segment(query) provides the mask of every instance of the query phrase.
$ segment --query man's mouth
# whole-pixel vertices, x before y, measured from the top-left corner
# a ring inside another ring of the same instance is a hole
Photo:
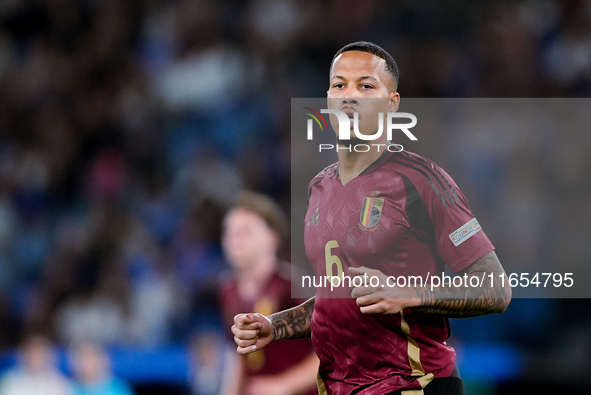
[[[356,111],[351,108],[347,107],[346,107],[341,110],[341,111],[346,114],[347,114],[351,119]]]
[[[341,111],[345,113],[349,117],[350,121],[350,127],[353,128],[354,122],[354,114],[357,112],[350,108],[343,108]]]

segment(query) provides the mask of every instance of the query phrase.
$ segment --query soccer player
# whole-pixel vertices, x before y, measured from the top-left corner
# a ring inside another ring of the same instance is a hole
[[[448,318],[468,317],[503,312],[509,304],[511,294],[504,272],[491,243],[472,214],[465,197],[450,176],[432,161],[410,152],[389,152],[376,144],[390,144],[384,132],[367,153],[341,149],[337,150],[338,161],[321,172],[310,182],[308,209],[305,220],[305,243],[306,253],[318,276],[373,276],[380,279],[379,283],[353,282],[349,298],[321,298],[322,288],[317,289],[317,296],[294,308],[267,316],[252,313],[235,315],[233,328],[238,354],[249,354],[277,340],[312,336],[314,347],[320,361],[318,386],[321,394],[463,394],[463,384],[455,367],[455,351],[445,343],[450,333]],[[329,107],[343,111],[351,117],[357,111],[360,134],[375,134],[378,128],[378,113],[396,112],[401,98],[398,92],[398,69],[392,56],[374,43],[358,42],[343,47],[334,57],[330,68]],[[441,274],[446,267],[465,278],[477,277],[483,282],[475,288],[465,281],[459,287],[449,283],[431,288],[429,283],[390,287],[387,276],[409,278],[416,275],[425,279]],[[359,141],[353,140],[336,142],[342,147]]]
[[[290,265],[277,259],[277,253],[283,236],[286,232],[286,221],[278,205],[266,195],[246,191],[224,217],[222,242],[224,253],[233,270],[233,274],[223,285],[221,295],[222,309],[229,327],[235,315],[243,311],[254,311],[261,314],[268,315],[275,311],[292,307],[302,302],[291,298]],[[237,372],[224,395],[242,394],[247,395],[308,395],[316,393],[316,379],[319,361],[313,351],[310,339],[299,339],[284,347],[280,344],[274,344],[264,349],[239,358]]]

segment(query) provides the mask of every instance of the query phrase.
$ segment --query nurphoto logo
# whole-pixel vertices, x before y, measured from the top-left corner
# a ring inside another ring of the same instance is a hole
[[[374,141],[380,138],[386,129],[386,136],[388,141],[392,141],[393,131],[398,130],[402,131],[410,140],[414,141],[418,140],[409,129],[417,125],[417,117],[411,113],[397,112],[387,112],[385,118],[382,112],[378,113],[378,123],[376,132],[372,134],[364,134],[359,131],[359,112],[353,112],[349,115],[343,111],[334,109],[320,109],[320,112],[308,107],[302,107],[308,112],[303,112],[311,118],[307,120],[307,140],[313,140],[314,120],[321,131],[330,130],[326,121],[322,114],[331,114],[337,117],[338,125],[338,139],[341,144],[345,141],[351,140],[354,141]],[[336,149],[337,151],[344,150],[359,152],[366,152],[370,150],[370,146],[376,146],[379,150],[383,147],[391,152],[399,152],[403,150],[402,144],[369,144],[361,143],[347,146],[330,144],[319,144],[319,151]],[[409,123],[395,123],[394,119],[410,119]],[[386,120],[386,126],[384,129],[384,117]]]

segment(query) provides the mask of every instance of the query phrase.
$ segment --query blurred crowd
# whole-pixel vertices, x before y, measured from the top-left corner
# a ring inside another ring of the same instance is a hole
[[[19,352],[17,365],[4,373],[0,380],[0,395],[35,395],[39,394],[54,395],[134,395],[133,391],[129,384],[121,379],[112,375],[109,359],[103,348],[89,343],[82,343],[73,346],[68,359],[69,370],[73,373],[70,379],[59,370],[55,349],[50,340],[42,334],[31,333],[24,338]]]
[[[401,97],[588,97],[591,93],[591,0],[454,1],[366,0],[4,0],[0,2],[0,329],[0,351],[15,347],[25,331],[44,329],[62,345],[85,342],[106,346],[120,345],[153,346],[189,341],[194,333],[220,327],[215,281],[227,267],[220,248],[221,218],[233,198],[245,188],[271,194],[289,213],[290,195],[290,97],[323,97],[328,85],[328,67],[334,53],[345,44],[362,39],[375,42],[393,54],[399,65]],[[518,155],[500,155],[493,129],[478,134],[462,135],[442,130],[441,141],[454,137],[473,148],[463,150],[445,143],[419,153],[436,160],[454,176],[478,212],[490,212],[486,220],[494,230],[491,236],[500,252],[525,267],[562,261],[581,266],[589,261],[591,173],[590,134],[573,134],[518,142]],[[552,312],[581,337],[590,352],[589,320],[575,314],[584,301],[536,301],[519,303],[494,328],[520,317],[545,326]],[[533,349],[543,337],[518,330],[488,334],[495,340]],[[457,331],[468,340],[479,340],[472,328]],[[575,366],[591,366],[588,355],[582,353]],[[523,227],[513,238],[504,233],[516,223]],[[465,166],[480,158],[485,165],[475,169]]]

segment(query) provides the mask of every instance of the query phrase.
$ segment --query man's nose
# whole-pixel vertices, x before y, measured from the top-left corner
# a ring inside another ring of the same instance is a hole
[[[355,99],[350,98],[346,99],[343,99],[343,104],[347,104],[354,105],[358,104],[358,101]]]
[[[357,88],[357,87],[353,85],[349,85],[345,91],[343,97],[348,99],[352,99],[359,98],[361,93],[360,92]]]

